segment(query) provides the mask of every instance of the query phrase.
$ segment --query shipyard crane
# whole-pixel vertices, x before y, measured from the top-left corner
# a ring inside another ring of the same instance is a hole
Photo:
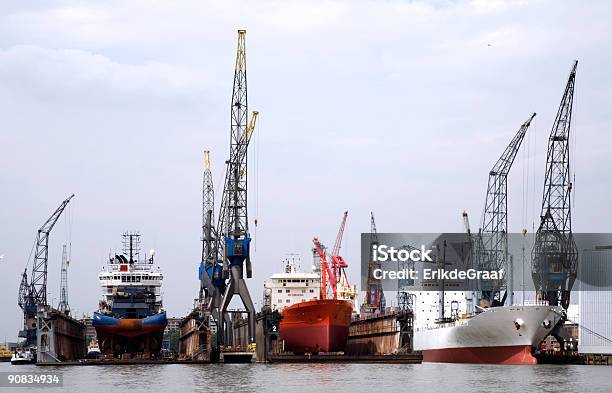
[[[343,237],[346,222],[348,214],[348,211],[345,211],[343,215],[336,239],[332,251],[331,257],[332,263],[332,267],[336,280],[339,281],[340,277],[344,270],[348,265],[342,256],[339,255]]]
[[[221,297],[225,284],[221,274],[221,266],[218,262],[217,240],[215,234],[215,228],[213,227],[214,217],[214,191],[209,150],[204,150],[204,166],[202,194],[202,252],[199,272],[200,282],[199,300],[200,306],[209,311],[216,309],[220,306]]]
[[[476,262],[480,270],[503,270],[508,274],[508,240],[507,235],[508,231],[507,196],[507,177],[529,126],[536,115],[534,112],[522,125],[493,167],[489,173],[487,191],[481,225],[478,237],[475,244]],[[483,281],[479,282],[481,301],[480,307],[500,306],[504,304],[508,295],[508,280],[505,278],[500,280]]]
[[[51,231],[64,210],[74,195],[73,193],[71,196],[64,200],[40,228],[37,233],[35,250],[30,281],[27,280],[27,267],[22,275],[22,279],[19,291],[19,298],[18,303],[24,313],[24,329],[19,332],[19,337],[25,338],[25,346],[32,346],[36,341],[36,325],[37,309],[38,305],[47,305],[47,278],[48,256],[49,236]]]
[[[578,61],[574,61],[549,138],[545,177],[540,219],[540,224],[536,232],[534,247],[532,253],[532,276],[539,298],[546,301],[551,305],[560,305],[567,310],[569,306],[571,289],[576,278],[578,254],[572,231],[571,218],[571,192],[573,187],[570,170],[570,135],[576,70]]]
[[[381,265],[379,261],[370,260],[368,263],[368,272],[366,290],[366,296],[362,307],[364,311],[369,312],[384,311],[385,307],[385,300],[381,282],[381,279],[375,279],[373,273],[376,269],[380,269]],[[369,247],[370,252],[374,247],[379,245],[378,236],[373,212],[371,212],[370,249]]]
[[[62,248],[62,262],[61,269],[60,292],[60,300],[58,304],[58,310],[68,316],[70,315],[70,307],[68,301],[68,286],[67,273],[68,267],[70,262],[68,257],[67,246],[64,244]]]
[[[348,212],[344,212],[338,233],[330,257],[331,261],[327,261],[327,256],[324,247],[317,238],[312,239],[316,251],[321,259],[321,267],[322,297],[324,300],[327,296],[327,288],[328,282],[331,287],[334,299],[340,298],[353,301],[356,294],[356,288],[350,286],[345,270],[348,265],[344,258],[340,254],[341,245]]]
[[[328,285],[328,280],[332,289],[333,299],[337,298],[336,282],[334,274],[330,265],[327,261],[327,255],[326,257],[325,247],[320,243],[319,239],[315,237],[313,240],[314,247],[320,258],[321,262],[321,299],[323,300],[327,299]]]
[[[222,256],[222,277],[227,280],[226,286],[218,312],[217,318],[219,338],[224,343],[225,320],[227,309],[234,295],[239,295],[248,315],[249,341],[253,343],[255,332],[255,308],[251,299],[244,277],[245,268],[247,278],[252,278],[252,268],[250,254],[250,245],[251,239],[248,226],[247,197],[247,150],[255,125],[258,112],[254,112],[249,123],[248,113],[246,63],[245,30],[238,30],[238,40],[231,108],[231,123],[230,154],[229,159],[226,163],[226,174],[217,226],[218,246]]]

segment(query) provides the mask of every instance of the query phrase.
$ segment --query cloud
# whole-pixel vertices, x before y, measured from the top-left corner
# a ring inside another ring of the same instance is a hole
[[[32,96],[39,99],[52,100],[70,100],[83,101],[83,96],[93,96],[111,102],[116,99],[119,103],[127,96],[134,96],[172,100],[181,99],[200,94],[207,82],[207,74],[200,69],[196,70],[189,67],[153,61],[145,61],[132,64],[115,61],[101,54],[81,50],[67,49],[52,49],[31,45],[17,45],[0,51],[0,85],[20,94]]]

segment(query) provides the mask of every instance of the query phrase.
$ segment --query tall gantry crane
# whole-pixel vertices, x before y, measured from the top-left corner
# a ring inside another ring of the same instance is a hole
[[[381,279],[375,279],[373,273],[376,269],[380,269],[381,265],[379,261],[370,260],[368,263],[368,272],[366,290],[366,294],[362,308],[364,312],[369,312],[384,311],[385,307],[385,302],[384,293],[382,287]],[[374,246],[378,246],[379,244],[377,231],[373,212],[371,212],[370,246],[369,250],[372,250]]]
[[[248,226],[247,197],[247,150],[255,125],[258,112],[254,112],[249,123],[248,114],[246,64],[245,30],[238,30],[238,41],[232,97],[231,118],[230,155],[226,168],[226,174],[220,212],[217,225],[218,249],[222,251],[223,271],[223,278],[228,280],[218,313],[219,337],[222,342],[227,309],[234,295],[239,295],[248,315],[250,343],[254,341],[255,329],[255,308],[251,299],[244,277],[245,268],[247,277],[252,278],[252,268],[250,256],[250,245],[251,239]]]
[[[67,246],[64,244],[62,248],[62,262],[61,269],[60,292],[60,300],[58,304],[58,310],[66,315],[70,316],[70,307],[68,301],[68,281],[67,274],[69,263],[70,263],[67,250]]]
[[[507,177],[529,126],[536,114],[534,113],[522,125],[489,173],[487,191],[480,231],[475,243],[476,262],[481,270],[499,270],[503,269],[506,273],[506,278],[499,280],[488,280],[480,282],[481,306],[499,306],[504,304],[508,294],[508,276],[509,272],[508,255],[508,240],[507,235],[508,231],[507,194]],[[467,212],[463,217],[467,221]]]
[[[209,311],[216,309],[220,306],[221,295],[224,289],[225,284],[221,274],[221,266],[218,262],[217,240],[215,235],[214,220],[214,190],[210,160],[210,154],[209,150],[204,150],[204,166],[202,194],[202,251],[200,269],[199,273],[200,277],[200,287],[199,298],[200,306]]]
[[[578,61],[574,61],[549,138],[546,169],[539,227],[536,233],[535,242],[532,254],[532,276],[539,298],[548,301],[550,305],[560,305],[567,310],[569,306],[571,289],[576,278],[578,254],[572,231],[571,218],[571,193],[573,185],[571,180],[570,165],[570,135],[576,70]]]
[[[73,194],[62,202],[59,206],[38,230],[34,256],[30,281],[27,280],[27,266],[22,275],[22,279],[19,290],[18,303],[24,314],[24,329],[19,332],[19,337],[25,338],[24,346],[28,347],[36,344],[36,325],[37,309],[38,305],[47,305],[47,277],[49,236],[51,231],[64,210],[74,195]]]

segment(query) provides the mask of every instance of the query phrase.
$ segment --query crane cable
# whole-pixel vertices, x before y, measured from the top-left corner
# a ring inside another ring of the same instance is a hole
[[[570,156],[573,161],[573,166],[570,162],[569,174],[572,184],[571,191],[571,207],[575,209],[575,177],[575,170],[576,166],[575,164],[576,160],[577,136],[576,132],[577,118],[575,108],[578,101],[578,95],[576,95],[574,90],[574,101],[572,104],[572,115],[573,119],[574,131],[571,136],[570,141],[570,149],[573,150],[574,154],[570,154]]]
[[[537,119],[533,119],[535,120],[534,124],[533,143],[533,154],[534,162],[537,155],[537,136],[538,132],[537,123],[538,125]],[[536,204],[534,199],[532,203],[532,215],[531,213],[532,221],[532,233],[536,231],[535,225],[536,221],[535,222],[536,214]],[[534,198],[537,194],[536,189],[536,176],[535,165],[532,165],[533,168],[532,171],[533,187],[532,187],[534,194]]]
[[[582,324],[578,322],[572,320],[568,318],[563,312],[552,311],[556,314],[564,318],[569,322],[577,325],[578,326],[582,328],[589,333],[607,342],[612,344],[612,339],[609,338],[588,328]]]
[[[255,173],[253,182],[255,190],[254,200],[255,208],[254,228],[253,232],[254,244],[254,251],[256,251],[257,245],[257,237],[259,202],[259,165],[260,167],[259,158],[260,146],[261,122],[261,118],[257,118],[259,119],[258,130],[255,136],[254,150],[253,155]]]

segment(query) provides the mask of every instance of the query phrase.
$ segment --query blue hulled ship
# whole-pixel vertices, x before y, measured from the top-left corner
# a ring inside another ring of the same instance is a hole
[[[108,262],[98,276],[103,293],[99,306],[99,310],[93,314],[93,324],[97,334],[100,351],[104,354],[110,354],[117,356],[127,353],[132,354],[141,354],[145,356],[155,356],[160,352],[164,330],[167,324],[166,312],[162,309],[161,287],[163,279],[163,275],[159,267],[154,265],[154,250],[150,252],[148,257],[140,258],[140,235],[136,233],[124,233],[123,238],[123,254],[118,254],[110,257]]]

